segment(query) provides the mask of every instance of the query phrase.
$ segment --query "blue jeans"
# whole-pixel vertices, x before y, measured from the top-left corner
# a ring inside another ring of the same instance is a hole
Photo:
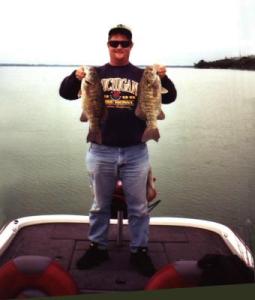
[[[150,167],[148,153],[147,144],[142,144],[122,148],[99,145],[92,143],[86,157],[87,167],[91,186],[93,194],[93,203],[89,213],[90,223],[89,240],[98,243],[101,248],[106,248],[108,241],[107,237],[111,212],[111,202],[117,179],[122,180],[123,186],[128,212],[128,221],[131,238],[130,249],[135,251],[137,247],[146,247],[148,243],[149,227],[149,220],[148,205],[146,195],[146,185],[148,172]]]

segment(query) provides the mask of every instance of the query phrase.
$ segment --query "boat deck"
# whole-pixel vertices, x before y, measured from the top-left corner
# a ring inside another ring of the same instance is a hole
[[[23,255],[39,255],[48,256],[57,259],[60,263],[72,276],[76,282],[81,293],[94,292],[121,291],[126,291],[143,290],[148,280],[148,278],[138,274],[129,263],[129,235],[127,225],[123,225],[123,241],[121,245],[116,244],[117,229],[116,225],[111,224],[109,234],[109,250],[110,260],[95,268],[81,271],[76,268],[76,260],[88,249],[89,241],[87,240],[88,226],[90,225],[83,223],[50,223],[30,226],[22,228],[7,250],[0,258],[0,266],[10,259]],[[150,236],[149,251],[156,268],[158,269],[171,262],[177,260],[197,260],[209,253],[223,254],[227,255],[231,253],[229,249],[224,242],[217,234],[207,230],[197,228],[174,226],[154,225],[150,227]]]

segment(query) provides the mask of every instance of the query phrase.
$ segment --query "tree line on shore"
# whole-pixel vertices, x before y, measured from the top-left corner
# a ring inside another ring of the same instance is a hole
[[[255,55],[248,55],[250,56],[235,57],[231,58],[227,58],[213,61],[209,61],[201,60],[197,63],[193,64],[195,68],[210,68],[229,69],[249,70],[255,70]]]

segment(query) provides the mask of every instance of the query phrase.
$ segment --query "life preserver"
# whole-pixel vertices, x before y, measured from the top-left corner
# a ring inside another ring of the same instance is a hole
[[[145,290],[169,289],[174,288],[178,288],[191,287],[198,286],[199,279],[201,274],[201,270],[197,266],[197,261],[178,261],[171,264],[165,266],[153,275],[145,287]]]
[[[23,291],[30,290],[35,290],[40,291],[47,296],[54,296],[77,295],[78,291],[76,284],[72,278],[63,268],[58,262],[48,257],[42,256],[21,256],[13,259],[4,264],[0,269],[0,299],[6,299],[18,297]]]

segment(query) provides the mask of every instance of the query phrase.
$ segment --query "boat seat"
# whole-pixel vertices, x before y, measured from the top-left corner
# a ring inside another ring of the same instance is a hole
[[[117,219],[117,229],[118,227],[117,234],[117,245],[121,245],[122,241],[123,221],[123,219],[127,219],[128,215],[127,210],[127,206],[124,193],[122,181],[121,180],[117,180],[114,192],[112,197],[111,212],[111,218],[113,219]],[[152,176],[152,172],[150,168],[148,175],[147,186],[147,192],[148,210],[149,212],[153,209],[159,204],[160,200],[153,202],[157,195],[157,193],[155,185],[156,178]]]
[[[0,299],[21,298],[40,296],[56,296],[77,295],[79,291],[75,281],[71,276],[62,266],[58,261],[46,256],[26,255],[24,256],[19,256],[6,262],[0,269]]]

